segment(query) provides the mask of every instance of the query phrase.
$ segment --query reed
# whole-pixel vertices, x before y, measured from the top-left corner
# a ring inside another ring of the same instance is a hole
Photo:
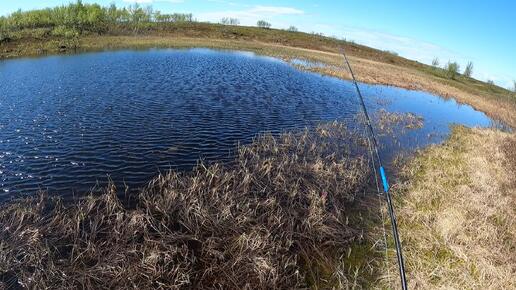
[[[201,163],[191,172],[172,172],[157,177],[139,192],[132,207],[122,204],[113,185],[109,186],[103,195],[87,197],[66,205],[61,198],[46,195],[15,201],[0,207],[0,273],[4,283],[37,289],[48,288],[140,288],[263,289],[321,287],[320,285],[348,285],[348,277],[340,269],[348,268],[340,260],[351,243],[360,240],[361,230],[348,222],[351,214],[348,209],[356,194],[363,189],[369,174],[366,161],[361,157],[363,140],[347,131],[342,123],[330,123],[295,133],[285,133],[278,136],[264,135],[257,138],[251,145],[239,147],[234,164],[224,166],[220,164],[205,165]]]

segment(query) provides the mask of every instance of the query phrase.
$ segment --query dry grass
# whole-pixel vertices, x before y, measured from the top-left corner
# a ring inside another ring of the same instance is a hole
[[[406,130],[410,130],[422,128],[424,124],[424,119],[422,116],[416,115],[413,113],[405,113],[389,112],[383,109],[381,109],[374,113],[377,120],[376,124],[377,130],[383,134],[393,134],[395,130],[400,133],[404,133]]]
[[[516,289],[516,226],[514,222],[516,217],[516,177],[513,172],[516,165],[516,135],[488,129],[469,129],[462,127],[455,127],[451,138],[443,145],[430,147],[413,159],[404,167],[403,176],[406,181],[398,186],[396,204],[400,231],[402,236],[408,273],[410,289]],[[391,271],[395,271],[393,263]]]
[[[57,288],[76,289],[137,288],[260,289],[323,287],[347,288],[352,286],[353,277],[348,275],[340,260],[351,243],[360,240],[360,230],[348,222],[351,213],[348,209],[357,192],[361,191],[369,175],[365,161],[354,154],[361,153],[363,141],[347,132],[341,123],[332,123],[298,133],[286,133],[276,137],[265,135],[257,138],[253,144],[239,148],[235,164],[225,167],[218,164],[207,166],[200,164],[193,172],[185,173],[171,172],[155,179],[140,192],[133,207],[122,205],[111,186],[103,196],[91,196],[71,204],[64,204],[60,198],[43,195],[2,205],[0,209],[0,281],[33,289]]]

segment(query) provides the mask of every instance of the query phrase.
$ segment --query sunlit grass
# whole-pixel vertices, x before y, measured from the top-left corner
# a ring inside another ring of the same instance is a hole
[[[432,289],[441,288],[466,289],[512,289],[516,282],[514,272],[516,265],[511,256],[516,244],[514,201],[516,197],[516,179],[512,173],[516,165],[516,135],[488,129],[469,129],[462,127],[455,127],[450,139],[443,145],[430,147],[404,165],[402,174],[404,182],[400,184],[395,193],[399,229],[402,236],[410,288]],[[392,258],[391,268],[394,272],[397,268]]]

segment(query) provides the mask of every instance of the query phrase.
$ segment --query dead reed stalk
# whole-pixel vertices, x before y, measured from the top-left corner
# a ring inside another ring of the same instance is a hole
[[[250,145],[239,148],[235,165],[231,166],[201,164],[191,172],[172,172],[155,178],[138,195],[136,208],[125,207],[116,196],[114,186],[110,186],[102,196],[93,196],[65,205],[61,199],[43,194],[39,196],[13,202],[0,207],[0,279],[5,286],[10,285],[41,289],[50,288],[139,288],[259,289],[290,288],[305,288],[316,285],[344,285],[346,276],[323,273],[322,269],[336,267],[347,245],[358,238],[359,231],[348,223],[348,206],[363,187],[368,176],[366,162],[361,156],[360,138],[348,133],[342,123],[330,123],[296,133],[286,133],[278,136],[266,135],[259,137]]]

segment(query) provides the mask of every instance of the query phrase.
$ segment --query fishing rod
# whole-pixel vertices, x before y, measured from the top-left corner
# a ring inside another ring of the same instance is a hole
[[[360,90],[353,71],[343,48],[342,49],[342,53],[348,68],[352,77],[353,82],[360,100],[361,104],[366,120],[367,125],[371,137],[375,154],[378,161],[379,169],[383,187],[383,191],[387,201],[388,207],[388,211],[390,218],[395,245],[402,289],[407,290],[408,289],[405,271],[401,244],[398,233],[396,217],[392,203],[392,199],[389,190],[389,186],[386,175],[378,149],[378,142],[374,131],[371,122],[363,97]],[[377,178],[376,173],[374,178]]]

